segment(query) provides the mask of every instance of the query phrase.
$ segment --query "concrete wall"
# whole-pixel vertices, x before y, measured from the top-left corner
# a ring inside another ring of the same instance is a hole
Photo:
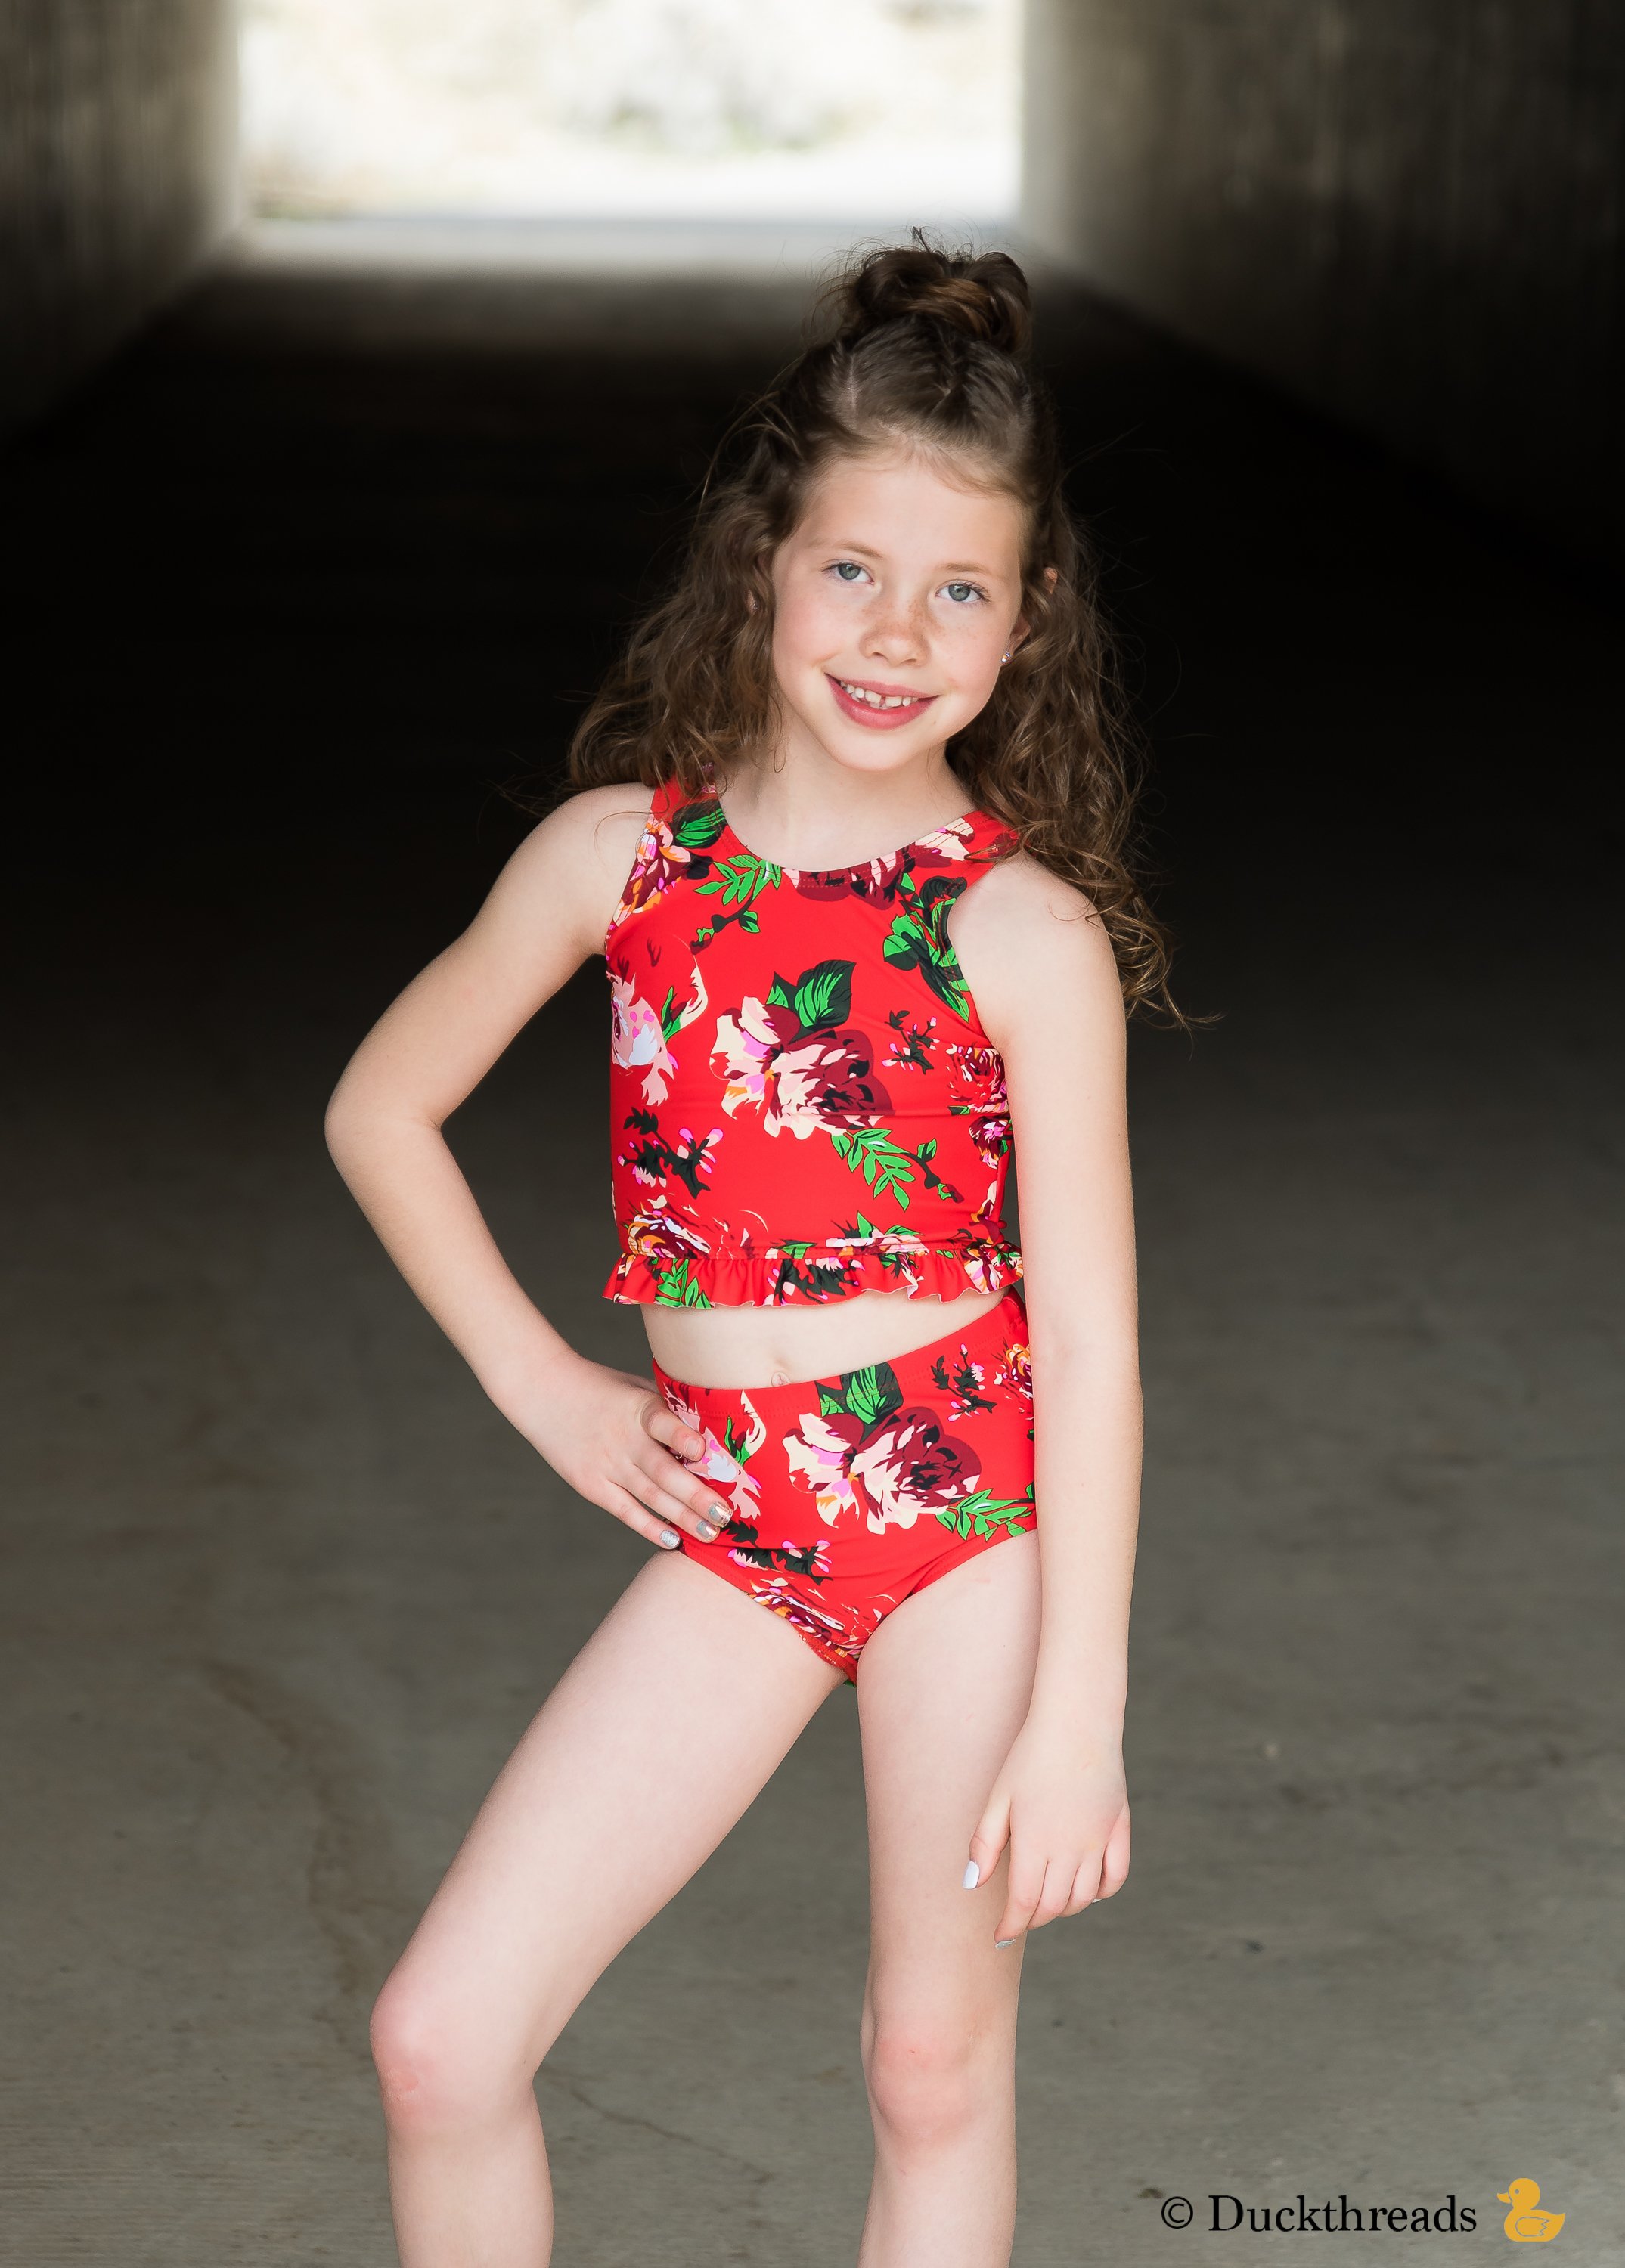
[[[0,423],[11,423],[41,405],[128,335],[190,271],[233,221],[236,198],[237,26],[233,0],[0,0]]]
[[[1618,543],[1621,174],[1625,166],[1625,12],[1615,0],[1029,0],[1027,229],[1042,248],[1173,331],[1261,372],[1444,474],[1465,490],[1591,551]]]

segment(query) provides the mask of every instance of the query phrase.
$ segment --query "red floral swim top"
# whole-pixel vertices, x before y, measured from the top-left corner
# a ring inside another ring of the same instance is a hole
[[[838,871],[800,872],[758,858],[734,835],[714,795],[689,802],[659,790],[605,947],[612,998],[613,1191],[623,1249],[605,1295],[622,1303],[760,1306],[834,1300],[871,1289],[949,1297],[1001,1287],[1022,1272],[1001,1217],[1011,1136],[1003,1064],[981,1027],[948,933],[949,914],[978,868],[1016,847],[1008,828],[974,812],[886,856]]]

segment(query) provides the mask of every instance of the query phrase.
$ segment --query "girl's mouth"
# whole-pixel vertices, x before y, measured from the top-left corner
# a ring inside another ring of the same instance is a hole
[[[903,689],[867,686],[854,681],[844,681],[825,673],[838,706],[843,713],[869,728],[890,729],[916,719],[935,698],[934,695],[910,693]]]

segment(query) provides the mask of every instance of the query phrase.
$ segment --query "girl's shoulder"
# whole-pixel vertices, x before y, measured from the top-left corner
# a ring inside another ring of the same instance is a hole
[[[562,919],[581,939],[584,951],[599,950],[649,824],[654,799],[648,789],[630,783],[583,790],[571,795],[536,824],[509,859],[493,895],[512,907],[519,918],[551,928]]]
[[[577,791],[554,810],[542,827],[557,829],[561,846],[588,861],[599,873],[613,879],[617,892],[631,866],[658,799],[657,794],[635,782]]]
[[[1055,924],[1089,927],[1105,936],[1096,909],[1087,894],[1063,879],[1027,851],[1016,850],[989,860],[975,886],[955,909],[954,933],[979,932],[1016,943],[1041,938]]]
[[[574,837],[582,845],[609,828],[623,834],[630,825],[633,843],[647,823],[657,793],[634,781],[578,790],[562,800],[540,825]]]
[[[993,862],[955,906],[950,924],[953,943],[986,1023],[1014,1027],[1036,1015],[1042,1022],[1061,998],[1087,997],[1121,1010],[1120,986],[1112,942],[1090,897],[1026,851],[1018,851]]]
[[[623,880],[648,824],[655,799],[651,791],[633,782],[580,790],[571,795],[540,821],[521,847],[539,864],[550,864],[561,855],[585,861],[590,870]]]

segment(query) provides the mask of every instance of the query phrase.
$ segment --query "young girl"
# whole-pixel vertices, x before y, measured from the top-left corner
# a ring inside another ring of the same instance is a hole
[[[832,324],[755,408],[705,494],[688,565],[583,721],[571,758],[575,793],[528,836],[471,926],[395,1002],[348,1066],[329,1114],[334,1158],[393,1257],[506,1417],[580,1494],[658,1548],[544,1703],[498,1781],[376,2007],[373,2028],[404,2268],[540,2268],[550,2257],[551,2196],[533,2076],[595,1978],[713,1851],[834,1687],[855,1682],[871,1824],[873,1941],[861,2035],[876,2146],[861,2268],[993,2268],[1009,2258],[1015,2203],[1013,2045],[1024,1933],[1114,1894],[1129,1865],[1121,1736],[1141,1429],[1125,1079],[1125,1004],[1165,1003],[1163,941],[1123,861],[1131,795],[1105,712],[1099,644],[1047,411],[1025,364],[1028,290],[1008,256],[946,257],[920,241],[865,259],[834,295]],[[611,996],[613,1187],[622,1247],[607,1295],[643,1307],[654,1382],[584,1360],[529,1301],[498,1251],[439,1130],[519,1031],[587,956],[605,955]],[[1025,1264],[1002,1220],[1011,1146],[1019,1159]]]

